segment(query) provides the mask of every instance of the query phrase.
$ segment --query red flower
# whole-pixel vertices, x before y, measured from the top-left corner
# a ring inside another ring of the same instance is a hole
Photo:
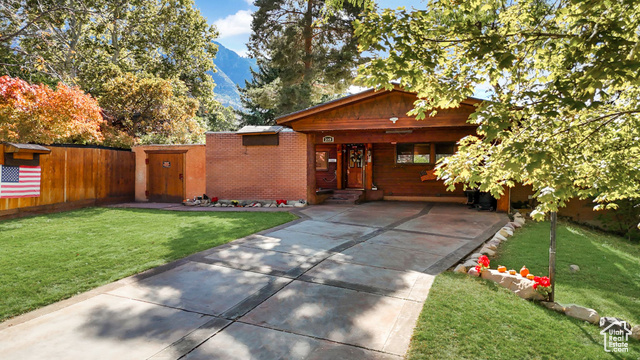
[[[552,284],[550,284],[550,279],[547,277],[540,277],[536,276],[535,278],[534,276],[534,282],[535,282],[533,286],[534,289],[537,289],[538,286],[544,287],[548,287]]]
[[[483,255],[479,257],[478,262],[481,265],[486,268],[488,268],[490,264],[490,260],[489,259],[486,255]]]
[[[479,274],[481,273],[482,269],[480,265],[476,265],[475,268],[476,272]]]

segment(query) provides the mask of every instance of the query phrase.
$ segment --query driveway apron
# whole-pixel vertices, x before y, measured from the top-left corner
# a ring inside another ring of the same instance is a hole
[[[461,205],[406,202],[376,202],[351,206],[327,205],[310,207],[300,212],[301,219],[289,224],[246,237],[97,289],[83,295],[0,324],[0,358],[5,359],[201,359],[399,359],[406,353],[412,332],[435,275],[447,269],[482,243],[508,221],[506,215],[470,210]]]

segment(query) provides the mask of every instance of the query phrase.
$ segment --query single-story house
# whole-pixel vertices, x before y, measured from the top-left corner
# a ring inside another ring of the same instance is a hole
[[[362,200],[401,200],[467,202],[461,187],[452,192],[447,191],[443,182],[435,179],[432,171],[438,159],[451,155],[456,151],[456,142],[465,136],[476,133],[476,126],[468,123],[467,119],[481,100],[469,97],[458,108],[439,110],[436,116],[419,121],[407,115],[417,98],[416,94],[397,87],[391,90],[369,90],[328,102],[277,118],[277,126],[265,127],[246,127],[237,132],[210,132],[206,134],[206,194],[224,199],[240,199],[271,200],[275,199],[304,200],[312,204],[319,203],[330,196],[358,197]],[[509,203],[508,194],[498,201],[498,210],[507,211]]]

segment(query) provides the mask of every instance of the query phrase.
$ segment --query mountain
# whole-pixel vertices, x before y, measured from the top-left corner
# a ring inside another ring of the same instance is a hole
[[[245,87],[245,80],[250,80],[252,76],[250,69],[256,65],[256,60],[242,57],[235,52],[223,46],[222,44],[215,42],[218,47],[218,51],[214,63],[217,69],[217,73],[209,72],[216,84],[214,91],[216,95],[216,99],[226,106],[231,106],[237,109],[241,108],[240,94],[236,86]]]

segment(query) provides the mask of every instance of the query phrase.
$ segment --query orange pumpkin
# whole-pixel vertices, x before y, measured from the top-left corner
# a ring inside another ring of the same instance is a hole
[[[529,274],[526,276],[528,278],[526,279],[533,280],[535,276],[533,274]]]
[[[523,266],[520,271],[520,275],[523,277],[527,277],[528,273],[529,275],[529,270],[525,267],[527,266]]]
[[[507,270],[506,266],[503,266],[501,265],[497,267],[498,272],[501,273],[505,273]]]
[[[516,270],[511,269],[510,271],[509,269],[509,274],[512,275],[516,275]]]

